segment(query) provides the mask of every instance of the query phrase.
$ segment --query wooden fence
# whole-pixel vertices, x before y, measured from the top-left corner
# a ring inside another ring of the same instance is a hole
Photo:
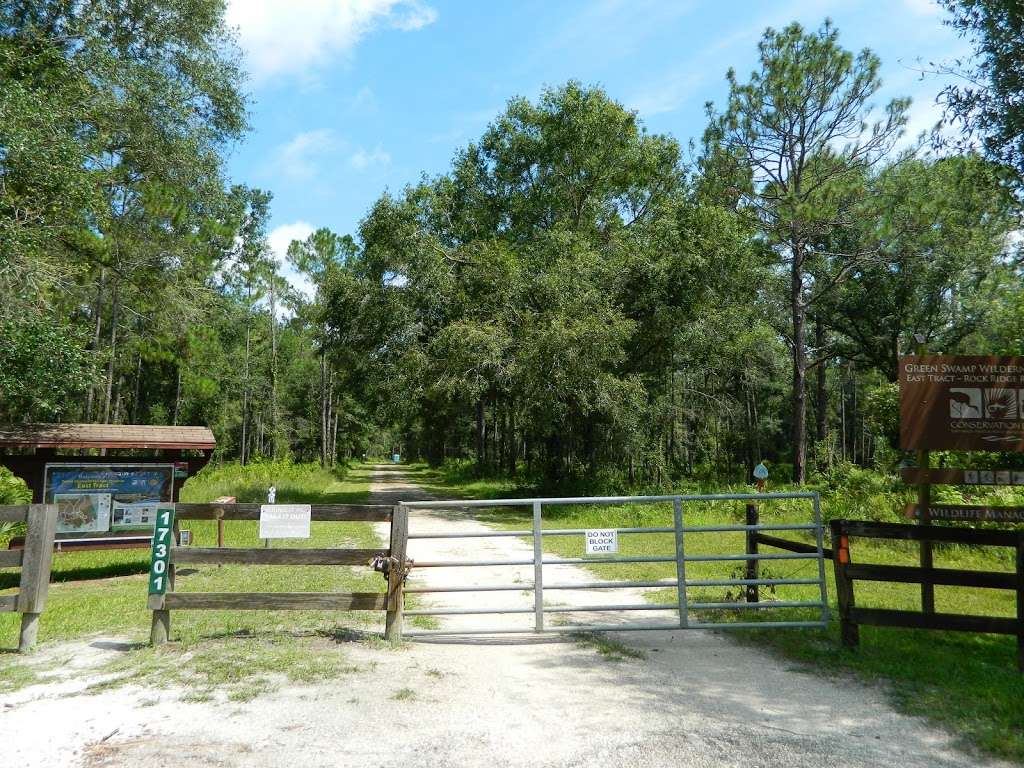
[[[158,645],[167,641],[170,633],[170,610],[238,609],[243,610],[371,610],[386,611],[385,635],[390,640],[400,639],[402,632],[402,585],[406,570],[407,510],[399,506],[347,505],[311,505],[311,520],[334,522],[390,522],[390,547],[377,549],[335,548],[211,548],[171,546],[167,594],[150,594],[148,606],[152,609],[151,644]],[[307,593],[202,593],[174,592],[174,568],[179,564],[323,565],[370,566],[376,557],[387,565],[387,591],[380,593],[339,593],[329,592]],[[259,520],[261,504],[179,504],[175,505],[175,534],[180,520]]]
[[[859,643],[859,625],[867,625],[1017,635],[1018,666],[1024,672],[1024,531],[972,529],[859,521],[832,520],[831,529],[835,556],[833,560],[843,643],[851,648]],[[919,584],[933,587],[938,585],[1013,590],[1016,594],[1016,618],[938,613],[932,610],[912,611],[856,607],[854,583],[859,580]],[[852,563],[849,541],[850,537],[987,546],[1009,547],[1015,549],[1015,571],[989,571]]]
[[[18,612],[22,613],[18,650],[27,653],[34,645],[38,635],[39,618],[44,609],[48,591],[57,518],[57,505],[0,506],[0,522],[11,523],[27,523],[27,531],[22,548],[16,549],[0,550],[0,568],[21,567],[19,593],[11,595],[0,595],[0,612]]]

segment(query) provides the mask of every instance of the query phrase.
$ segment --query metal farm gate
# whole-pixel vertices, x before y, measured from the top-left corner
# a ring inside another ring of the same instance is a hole
[[[828,620],[822,526],[818,493],[784,493],[559,498],[403,502],[409,513],[408,555],[414,576],[405,586],[405,595],[444,594],[462,605],[444,608],[412,606],[405,609],[404,616],[450,617],[445,628],[419,628],[406,624],[404,636],[640,630],[825,627]],[[625,542],[632,535],[661,535],[671,553],[564,556],[544,552],[544,537],[582,537],[589,529],[543,527],[545,511],[565,505],[645,505],[672,504],[672,525],[614,528]],[[784,500],[806,501],[800,522],[775,521],[735,524],[723,514],[723,524],[688,524],[687,508],[715,509],[722,502],[745,502],[749,513],[755,506]],[[701,541],[710,534],[746,534],[747,540],[763,531],[804,532],[815,544],[796,544],[806,550],[765,553],[738,545],[735,552],[708,552]],[[655,579],[633,578],[602,580],[591,574],[581,581],[579,565],[673,563],[672,577]],[[532,528],[525,530],[503,530],[486,525],[464,511],[527,507],[532,510]],[[800,598],[745,602],[742,593],[756,593],[755,585],[769,589],[802,587],[811,593]],[[450,539],[481,540],[465,557],[436,557]],[[635,590],[674,589],[677,598],[671,604],[646,602]],[[487,558],[487,540],[505,538],[517,542],[501,557]],[[575,591],[590,593],[591,604],[545,604],[545,595],[554,601]],[[708,588],[729,588],[728,599],[692,598],[694,591],[708,592]],[[593,595],[614,595],[616,590],[632,590],[632,603],[608,598],[593,602]],[[626,620],[636,612],[654,612],[662,615],[655,621]],[[424,570],[459,574],[441,582],[424,577]],[[565,624],[564,615],[592,615],[585,623]],[[463,622],[476,616],[494,616],[491,626]],[[532,624],[512,621],[517,613],[524,620],[532,613]],[[790,569],[790,573],[772,573],[771,567]],[[753,619],[750,612],[758,612],[765,620]]]

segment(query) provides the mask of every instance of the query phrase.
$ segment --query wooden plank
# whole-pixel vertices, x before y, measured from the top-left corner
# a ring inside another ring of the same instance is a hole
[[[16,593],[11,595],[4,595],[0,596],[0,612],[13,612],[17,610],[17,600],[18,596]]]
[[[180,503],[176,505],[176,520],[210,520],[214,519],[259,521],[261,503],[224,504],[212,503],[192,504]],[[383,505],[366,505],[331,504],[327,505],[311,505],[311,520],[316,521],[341,522],[388,522],[391,518],[391,507]]]
[[[26,538],[23,554],[19,599],[19,611],[26,613],[42,613],[47,595],[53,551],[53,545],[58,511],[56,505],[49,505],[32,505],[29,512]]]
[[[765,534],[758,532],[754,532],[754,541],[758,543],[794,552],[801,553],[816,554],[818,550],[815,545],[785,539]],[[831,549],[823,548],[823,556],[827,559],[832,559],[833,553]]]
[[[247,548],[214,548],[182,547],[172,549],[171,555],[172,561],[177,564],[229,564],[298,565],[369,565],[373,557],[385,551],[378,549],[353,549]]]
[[[1016,524],[1024,522],[1024,507],[1014,506],[968,505],[930,505],[929,512],[931,520],[966,521],[974,521]],[[921,519],[921,506],[912,504],[907,504],[904,510],[904,516],[910,519]]]
[[[910,467],[905,467],[900,470],[901,479],[908,484],[919,484],[923,483],[938,484],[967,485],[1024,485],[1024,469],[1002,469],[990,470],[933,468],[928,470]]]
[[[6,505],[0,507],[0,523],[17,523],[26,522],[29,505]]]
[[[854,580],[905,583],[929,583],[935,585],[1006,589],[1016,589],[1016,575],[1011,572],[994,572],[936,568],[924,569],[919,567],[866,564],[849,564],[846,569],[847,577]]]
[[[1018,669],[1024,673],[1024,532],[1018,534],[1018,542],[1016,554],[1016,578],[1017,582],[1016,603],[1016,611],[1018,623],[1017,644]]]
[[[1019,621],[1015,618],[936,613],[925,614],[916,612],[873,608],[851,608],[851,618],[855,623],[877,626],[971,632],[1018,635]]]
[[[403,626],[403,591],[407,553],[408,529],[408,509],[400,505],[396,505],[393,510],[390,534],[390,553],[392,560],[388,576],[387,611],[385,622],[385,639],[394,642],[402,640]]]
[[[1017,533],[1012,531],[960,528],[861,521],[840,520],[842,533],[850,536],[868,538],[881,538],[918,541],[927,540],[938,542],[978,545],[1015,546]]]
[[[383,593],[198,593],[176,592],[165,594],[164,604],[167,610],[195,610],[218,609],[243,610],[385,610],[387,606],[387,595]]]
[[[20,567],[22,563],[23,553],[21,550],[0,550],[0,568],[5,568]]]

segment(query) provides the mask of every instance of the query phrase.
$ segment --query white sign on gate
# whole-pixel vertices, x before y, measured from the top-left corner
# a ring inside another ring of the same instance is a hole
[[[263,504],[260,509],[259,530],[259,538],[263,539],[280,538],[310,538],[311,505],[281,505]]]
[[[609,530],[585,530],[585,554],[609,554],[618,552],[617,530],[613,529]]]

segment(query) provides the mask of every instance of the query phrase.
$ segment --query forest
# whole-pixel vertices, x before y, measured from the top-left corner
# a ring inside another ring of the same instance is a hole
[[[601,86],[574,81],[551,85],[535,98],[512,96],[479,137],[456,152],[447,171],[381,194],[353,233],[320,230],[288,247],[288,265],[276,261],[267,242],[272,194],[228,178],[225,158],[248,131],[245,73],[221,0],[5,2],[0,11],[0,408],[0,422],[50,421],[210,425],[222,460],[317,459],[326,467],[365,454],[399,453],[432,462],[471,460],[479,473],[519,475],[551,488],[582,481],[604,489],[668,484],[681,477],[747,478],[755,463],[768,461],[775,476],[801,483],[841,463],[890,469],[902,459],[897,448],[896,357],[911,351],[1020,354],[1024,348],[1021,212],[1024,171],[1024,13],[1014,0],[943,0],[946,18],[973,47],[971,59],[934,65],[963,75],[939,96],[946,117],[933,133],[907,136],[909,98],[879,103],[881,61],[870,50],[850,51],[832,22],[764,31],[754,72],[725,71],[727,98],[706,106],[706,131],[695,138],[657,134]],[[315,290],[300,292],[283,276],[287,266],[306,277]]]

